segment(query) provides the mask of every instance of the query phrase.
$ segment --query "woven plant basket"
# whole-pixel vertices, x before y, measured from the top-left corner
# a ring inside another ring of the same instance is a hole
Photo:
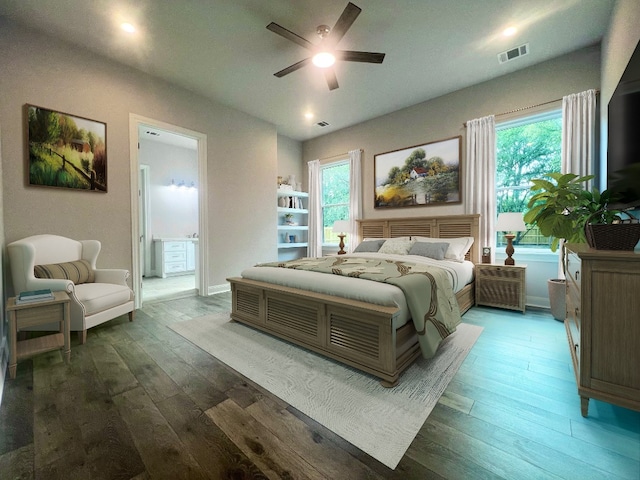
[[[593,248],[600,250],[633,250],[640,240],[640,222],[627,212],[621,212],[627,215],[633,223],[601,224],[590,224],[588,220],[585,226],[585,234],[588,245]]]

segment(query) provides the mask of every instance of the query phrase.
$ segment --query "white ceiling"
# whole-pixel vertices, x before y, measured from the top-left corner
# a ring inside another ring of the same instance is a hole
[[[205,96],[275,124],[279,133],[297,140],[307,140],[484,81],[599,42],[607,27],[614,0],[353,0],[363,11],[338,45],[340,49],[387,53],[382,65],[339,62],[335,68],[340,88],[329,92],[322,72],[311,64],[282,78],[273,77],[274,73],[308,56],[308,51],[266,29],[266,25],[273,21],[314,43],[318,41],[315,31],[319,24],[333,26],[347,4],[345,0],[61,0],[1,0],[0,14],[174,83]],[[527,42],[531,53],[504,64],[498,64],[497,54]],[[118,27],[122,21],[129,21],[138,27],[137,34],[127,35]],[[502,30],[512,25],[520,29],[515,36],[507,38],[501,35]],[[325,120],[330,126],[322,128],[315,124]],[[304,118],[306,111],[314,114],[312,121]]]

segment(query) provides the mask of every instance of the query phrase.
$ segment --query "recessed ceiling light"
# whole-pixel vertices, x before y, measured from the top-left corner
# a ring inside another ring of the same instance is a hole
[[[507,28],[503,31],[503,35],[509,37],[509,36],[513,36],[516,32],[517,34],[517,28],[512,26]]]
[[[312,119],[314,117],[313,113],[308,112],[304,114],[304,117],[307,119]]]
[[[122,31],[123,30],[128,33],[135,33],[136,29],[131,23],[130,23],[125,22],[121,24]]]

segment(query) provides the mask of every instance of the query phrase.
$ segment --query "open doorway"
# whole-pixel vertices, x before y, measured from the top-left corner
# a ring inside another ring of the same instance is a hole
[[[205,246],[206,242],[206,182],[200,180],[206,178],[206,135],[150,119],[132,115],[130,119],[132,186],[132,201],[133,263],[132,282],[136,296],[136,308],[140,308],[143,303],[194,294],[207,295]]]

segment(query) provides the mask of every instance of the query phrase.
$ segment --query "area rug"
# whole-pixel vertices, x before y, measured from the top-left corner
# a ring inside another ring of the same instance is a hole
[[[210,354],[392,469],[395,468],[482,331],[482,327],[466,324],[459,325],[456,332],[443,341],[435,357],[429,360],[419,359],[402,375],[397,386],[390,389],[382,387],[376,378],[353,369],[239,323],[230,321],[229,313],[206,316],[171,324],[170,328]]]

